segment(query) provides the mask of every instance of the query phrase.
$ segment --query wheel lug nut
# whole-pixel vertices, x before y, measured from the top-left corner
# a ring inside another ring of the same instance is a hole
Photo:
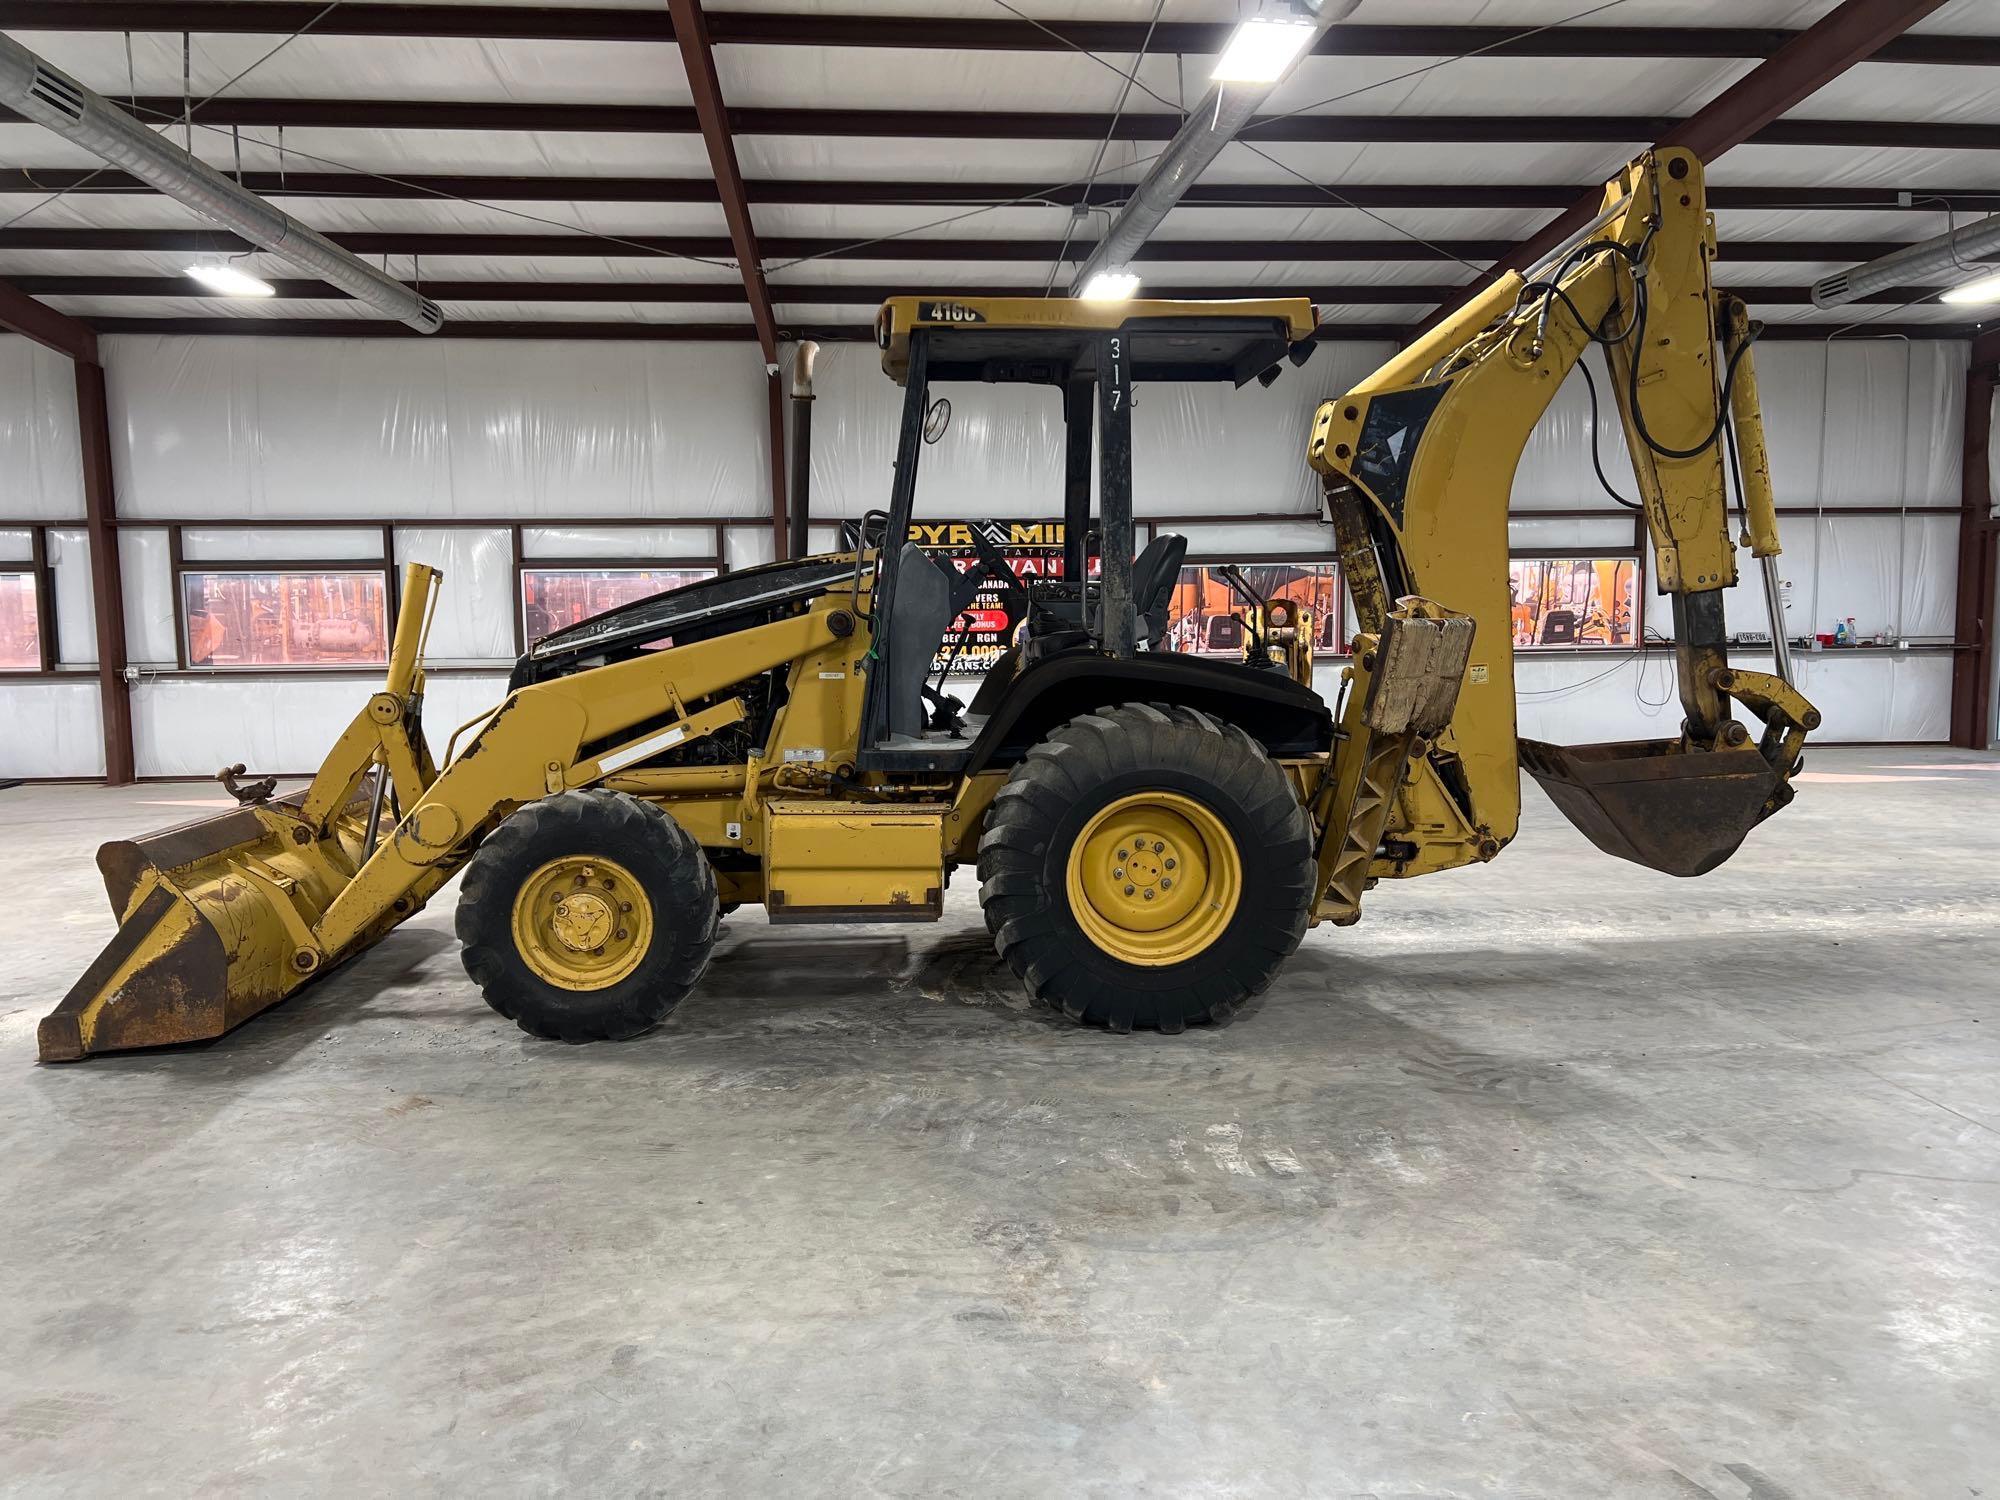
[[[1114,879],[1119,880],[1123,880],[1126,875],[1126,871],[1122,868],[1114,869]]]
[[[632,903],[623,901],[620,905],[620,911],[624,913],[630,913],[633,908]]]
[[[1160,882],[1161,889],[1170,889],[1172,885],[1172,879],[1169,877],[1163,877]]]
[[[617,940],[622,941],[627,938],[627,931],[622,928],[615,931],[614,938]]]
[[[1169,858],[1164,861],[1164,868],[1171,871],[1177,867],[1177,862],[1173,858]]]
[[[1148,889],[1143,894],[1143,899],[1150,901],[1154,899],[1154,890]]]
[[[1155,853],[1163,852],[1165,846],[1163,842],[1156,841],[1153,845],[1153,849]]]
[[[1117,853],[1117,859],[1122,862],[1128,858],[1128,851],[1121,849]]]
[[[603,956],[604,949],[600,946],[592,950],[593,956]]]
[[[1129,897],[1135,894],[1135,887],[1128,884],[1122,889],[1125,896]]]

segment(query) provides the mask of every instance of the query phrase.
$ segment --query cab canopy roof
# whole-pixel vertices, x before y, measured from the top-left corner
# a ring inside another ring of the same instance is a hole
[[[1099,301],[1033,297],[951,297],[898,296],[883,302],[875,324],[884,370],[900,385],[907,381],[911,333],[926,334],[928,380],[1052,383],[1094,374],[1100,336],[1123,331],[1133,380],[1141,381],[1227,381],[1240,386],[1283,360],[1294,345],[1311,338],[1316,321],[1312,304],[1304,298],[1191,301],[1145,300]]]

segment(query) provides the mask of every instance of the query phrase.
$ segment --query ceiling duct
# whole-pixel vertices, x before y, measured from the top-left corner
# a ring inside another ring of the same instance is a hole
[[[1124,269],[1204,170],[1253,118],[1283,77],[1266,82],[1216,82],[1172,138],[1072,280],[1071,296],[1079,295],[1096,274]],[[1313,34],[1297,55],[1309,56],[1320,35],[1356,9],[1361,0],[1293,0],[1292,8],[1308,15]]]
[[[445,321],[440,307],[413,289],[368,264],[199,161],[110,102],[54,68],[4,35],[0,35],[0,103],[139,179],[218,225],[265,249],[420,333],[434,333]]]
[[[1991,263],[2000,253],[2000,215],[1996,215],[1823,278],[1812,284],[1812,300],[1818,308],[1834,308],[1889,289],[1915,286],[1992,274],[1999,267]]]

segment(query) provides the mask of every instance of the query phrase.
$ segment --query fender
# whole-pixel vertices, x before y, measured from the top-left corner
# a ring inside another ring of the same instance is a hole
[[[1334,737],[1333,715],[1321,696],[1284,673],[1175,653],[1149,653],[1122,660],[1087,651],[1053,656],[1023,669],[1002,693],[973,744],[964,774],[1011,767],[1054,728],[1074,717],[1123,702],[1150,702],[1195,708],[1240,726],[1275,756],[1306,756],[1329,751]]]

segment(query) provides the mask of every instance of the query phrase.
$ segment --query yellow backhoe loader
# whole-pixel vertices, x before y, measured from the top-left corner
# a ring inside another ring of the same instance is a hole
[[[251,786],[239,811],[99,851],[119,932],[39,1030],[45,1061],[216,1036],[375,942],[463,872],[456,922],[467,968],[491,1004],[533,1034],[575,1041],[633,1036],[660,1021],[699,980],[724,911],[760,902],[773,923],[937,919],[950,872],[972,864],[995,946],[1035,995],[1083,1022],[1171,1031],[1222,1017],[1269,982],[1312,923],[1352,923],[1373,884],[1493,859],[1516,833],[1522,764],[1606,851],[1679,875],[1699,874],[1730,856],[1752,826],[1785,804],[1814,710],[1778,675],[1730,665],[1721,600],[1738,575],[1726,485],[1738,451],[1746,547],[1768,567],[1778,543],[1743,307],[1711,290],[1712,231],[1697,159],[1666,149],[1640,157],[1607,187],[1602,215],[1572,246],[1526,276],[1509,273],[1314,418],[1309,451],[1360,623],[1337,713],[1311,688],[1311,660],[1268,605],[1253,611],[1250,659],[1224,662],[1158,650],[1185,542],[1162,535],[1133,557],[1130,397],[1134,381],[1269,380],[1311,353],[1314,311],[1302,300],[1194,303],[894,297],[877,320],[883,365],[906,391],[888,509],[865,517],[852,550],[732,573],[611,611],[532,643],[501,702],[433,757],[423,728],[423,639],[438,575],[407,570],[386,681],[344,732],[307,790],[278,800]],[[1675,632],[1684,726],[1673,740],[1568,748],[1516,741],[1506,523],[1511,479],[1530,430],[1591,343],[1604,347]],[[1067,430],[1064,575],[1024,581],[987,539],[969,573],[941,568],[909,541],[933,385],[969,381],[1047,382],[1061,391]],[[998,589],[1019,629],[966,705],[928,681],[941,638],[979,589]]]

